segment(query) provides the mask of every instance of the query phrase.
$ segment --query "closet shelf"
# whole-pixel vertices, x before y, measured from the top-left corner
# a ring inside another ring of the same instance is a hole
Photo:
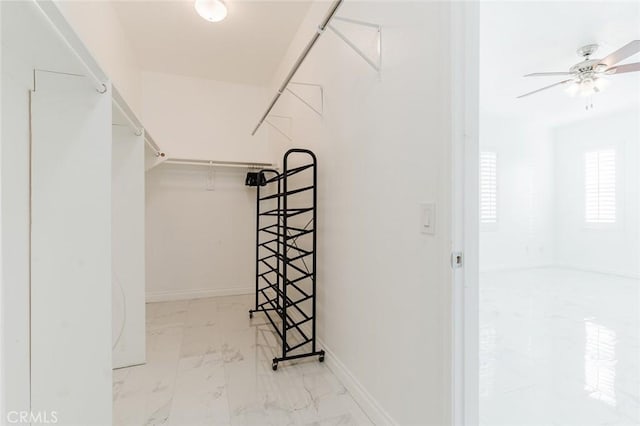
[[[301,236],[311,233],[315,230],[312,229],[308,229],[304,230],[300,230],[298,233],[294,234],[289,234],[286,239],[288,240],[292,239],[296,239],[300,237]],[[261,229],[260,231],[268,233],[276,236],[283,237],[284,235],[274,231],[265,229]]]
[[[300,248],[295,244],[289,244],[282,242],[282,240],[278,238],[269,240],[259,244],[259,247],[263,247],[272,252],[272,253],[276,253],[282,258],[279,260],[293,260],[293,258],[289,256],[285,256],[281,255],[275,250],[271,247],[268,246],[268,244],[272,244],[275,242],[282,244],[287,248],[287,252],[291,250],[295,250],[300,253],[307,255],[313,254],[313,251],[308,250]]]
[[[296,307],[298,303],[309,299],[313,297],[313,295],[308,294],[300,289],[296,286],[294,286],[298,292],[302,294],[302,297],[298,298],[299,299],[294,300],[290,297],[284,295],[281,289],[279,289],[277,283],[273,283],[264,276],[263,278],[268,285],[261,289],[270,289],[274,291],[277,295],[287,301],[287,306],[292,306]],[[307,318],[309,316],[308,315],[304,311],[300,312],[303,317]]]
[[[259,260],[270,269],[265,272],[258,274],[257,277],[264,277],[269,274],[272,273],[276,274],[278,278],[284,281],[285,277],[284,276],[277,267],[274,267],[264,260],[276,257],[276,255],[272,255],[265,258]],[[306,293],[297,287],[297,283],[309,278],[313,275],[310,273],[302,273],[301,271],[302,275],[293,279],[287,279],[286,282],[288,285],[292,285],[299,291],[306,294]]]
[[[259,214],[259,216],[265,216],[292,217],[301,214],[313,211],[314,210],[313,206],[308,208],[303,208],[281,209],[277,209],[269,210]]]
[[[300,228],[289,226],[287,231],[295,231],[296,234],[288,233],[287,239],[295,239],[303,235],[311,233],[315,230],[311,228]],[[274,224],[263,228],[259,228],[258,232],[259,231],[268,233],[274,235],[281,236],[285,235],[277,231],[273,231],[272,228],[278,229],[278,224]]]
[[[293,279],[287,279],[286,284],[291,285],[299,291],[304,292],[298,288],[300,287],[297,287],[297,283],[309,278],[311,278],[310,277],[306,275]],[[262,277],[267,275],[270,273],[275,273],[278,277],[279,278],[283,278],[283,277],[282,273],[281,273],[275,269],[272,270],[262,274],[258,275],[258,277]]]
[[[266,184],[276,182],[289,177],[296,174],[315,166],[312,164],[307,164],[309,165],[305,165],[294,168],[289,170],[285,170],[282,174],[279,174],[267,180],[266,179]]]
[[[292,81],[292,80],[317,42],[321,35],[325,33],[327,28],[332,31],[348,46],[357,54],[380,75],[382,67],[382,29],[381,25],[360,20],[336,16],[337,11],[344,0],[334,0],[325,16],[289,71],[255,127],[251,133],[253,137],[265,122],[274,128],[288,139],[292,141],[292,137],[288,135],[270,122],[267,117],[276,116],[271,113],[276,105],[282,94],[287,91],[301,101],[308,107],[322,117],[324,109],[323,90],[321,87],[321,96],[322,102],[320,111],[314,107],[302,97],[288,87],[292,84],[300,84]],[[361,28],[371,28],[376,31],[377,36],[376,45],[376,55],[374,59],[370,57],[352,40],[332,23],[332,20],[341,21],[346,24],[359,26]],[[307,85],[320,86],[316,85],[307,83]]]
[[[292,351],[300,347],[313,342],[313,338],[307,337],[305,332],[300,329],[301,322],[290,326],[285,326],[285,333],[290,330],[295,328],[296,330],[303,338],[301,342],[297,343],[293,346],[291,346],[287,343],[284,344],[284,349],[288,352]],[[273,326],[278,336],[283,340],[283,334],[280,329],[281,325],[276,323],[278,321],[272,318],[270,312],[276,311],[279,315],[280,319],[282,318],[277,308],[274,307],[270,308],[266,308],[262,307],[258,311],[264,312],[272,326]],[[300,354],[296,355],[288,356],[288,360],[296,359],[304,357],[309,356],[308,354]],[[275,306],[272,302],[269,306]]]
[[[281,255],[275,250],[267,246],[261,245],[262,246],[269,250],[270,252],[275,253],[271,256],[274,256],[278,258],[278,260],[282,261],[291,262],[302,259],[303,258],[309,256],[313,254],[314,253],[302,250],[298,250],[303,253],[295,256],[286,256],[286,257]],[[299,269],[292,264],[290,265],[296,269]]]
[[[264,295],[266,300],[258,306],[264,309],[266,305],[271,307],[265,309],[271,311],[275,310],[280,318],[281,321],[284,318],[285,331],[295,328],[298,328],[300,333],[306,338],[307,338],[306,334],[301,330],[299,328],[300,325],[314,319],[309,316],[301,309],[297,308],[296,311],[303,319],[297,321],[288,314],[276,303],[278,298],[285,298],[278,292],[276,297],[268,297],[270,296],[267,291],[270,287],[265,287],[259,291]],[[286,306],[295,307],[302,301],[308,298],[301,299],[295,302],[288,298],[286,298],[287,301]],[[281,330],[276,330],[280,333]]]
[[[254,162],[227,161],[215,160],[206,160],[194,159],[176,158],[171,158],[165,159],[164,164],[188,165],[197,166],[220,167],[243,168],[259,168],[263,169],[269,167],[273,167],[274,165],[270,163]]]
[[[309,187],[298,188],[284,193],[280,193],[274,194],[267,196],[261,198],[260,201],[262,201],[277,198],[291,195],[301,193],[308,190],[313,189],[313,186],[307,186]]]

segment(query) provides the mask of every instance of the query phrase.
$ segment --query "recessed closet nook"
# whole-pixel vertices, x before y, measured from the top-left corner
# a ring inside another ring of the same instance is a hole
[[[2,424],[121,425],[187,425],[451,424],[453,413],[452,209],[451,82],[453,2],[413,2],[192,0],[178,1],[104,1],[26,0],[0,2],[1,38],[1,218]]]

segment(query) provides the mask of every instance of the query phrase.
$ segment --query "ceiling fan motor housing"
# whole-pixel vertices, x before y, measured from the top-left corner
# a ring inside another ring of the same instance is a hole
[[[598,76],[596,75],[603,72],[607,69],[607,65],[600,62],[600,59],[588,59],[571,67],[569,71],[573,74],[582,79],[587,78],[593,78]]]

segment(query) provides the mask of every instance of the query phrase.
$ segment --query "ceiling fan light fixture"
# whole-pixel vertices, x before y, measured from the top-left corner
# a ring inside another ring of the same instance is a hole
[[[609,86],[609,81],[603,78],[599,78],[595,79],[585,79],[581,81],[577,81],[570,84],[565,90],[566,93],[573,97],[578,95],[582,97],[586,97],[591,96],[602,91]]]
[[[588,79],[577,80],[568,85],[568,86],[564,91],[572,97],[578,96],[585,97],[591,96],[597,93],[601,92],[609,86],[610,81],[601,77]]]
[[[585,59],[570,68],[568,72],[539,72],[526,74],[525,77],[567,76],[569,78],[516,97],[517,99],[524,98],[555,87],[568,85],[565,90],[569,95],[574,96],[578,94],[584,97],[589,97],[604,90],[609,84],[609,80],[602,77],[627,73],[640,72],[640,62],[619,65],[624,60],[640,52],[640,40],[633,40],[602,59],[590,59],[591,55],[597,50],[598,45],[593,44],[582,47],[576,52]]]
[[[572,97],[574,97],[577,95],[580,90],[580,83],[576,82],[572,82],[564,91]]]
[[[586,79],[581,82],[580,87],[580,95],[584,97],[589,96],[593,94],[598,92],[599,90],[595,83],[596,82],[592,79]]]
[[[219,22],[225,19],[227,15],[227,9],[226,5],[223,0],[195,0],[194,8],[199,15],[204,19],[210,22]]]

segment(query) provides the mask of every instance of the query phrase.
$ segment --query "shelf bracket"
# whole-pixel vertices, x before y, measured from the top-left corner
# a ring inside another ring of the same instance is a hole
[[[316,84],[311,83],[295,82],[290,82],[286,88],[286,90],[299,100],[316,113],[321,116],[323,116],[324,106],[324,95],[323,86]],[[302,94],[298,93],[291,88],[290,85],[295,85],[315,88],[318,90],[320,102],[320,108],[318,109],[312,105],[312,102],[305,100]]]
[[[274,129],[290,141],[293,141],[292,137],[267,118],[265,121],[268,124]],[[272,117],[289,120],[289,127],[291,127],[291,125],[292,117],[271,114],[267,117]]]
[[[334,16],[332,20],[340,21],[351,24],[372,28],[377,32],[377,58],[373,61],[369,56],[344,34],[333,25],[329,23],[328,27],[353,50],[361,57],[375,70],[380,73],[382,66],[382,26],[377,24],[353,19],[336,16]]]
[[[215,174],[214,165],[213,161],[209,161],[209,165],[207,177],[207,181],[206,190],[209,191],[214,191],[215,189]]]

